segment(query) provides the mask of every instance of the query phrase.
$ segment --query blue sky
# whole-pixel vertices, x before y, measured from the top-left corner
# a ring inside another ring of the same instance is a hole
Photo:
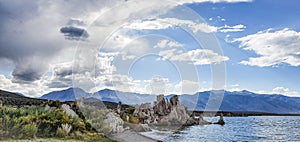
[[[298,6],[299,1],[285,1],[287,2],[272,0],[257,0],[250,3],[220,4],[213,4],[209,3],[201,4],[195,4],[187,5],[199,13],[210,25],[221,25],[226,24],[230,25],[239,24],[244,24],[247,28],[242,32],[230,33],[230,38],[236,38],[252,34],[271,28],[278,30],[288,28],[297,31],[299,31],[300,26],[299,15],[297,14],[300,10]],[[253,52],[240,49],[238,43],[229,43],[224,40],[225,33],[217,33],[217,37],[218,37],[225,55],[229,56],[231,60],[226,62],[227,70],[227,84],[239,84],[243,89],[254,90],[256,91],[261,90],[271,90],[279,86],[283,86],[291,90],[300,91],[299,84],[299,67],[291,66],[286,64],[275,67],[271,66],[267,67],[247,66],[239,64],[240,61],[257,55]],[[215,17],[220,16],[227,21],[221,21]],[[215,20],[209,21],[208,19],[212,17]]]
[[[231,91],[247,90],[259,93],[274,93],[300,97],[300,38],[299,1],[295,0],[282,1],[278,0],[182,0],[176,2],[155,0],[147,2],[143,1],[126,1],[116,0],[99,2],[92,0],[86,2],[78,1],[58,1],[54,2],[36,1],[21,2],[17,1],[9,2],[0,0],[0,18],[4,20],[0,25],[1,36],[0,59],[0,89],[23,93],[28,96],[37,97],[54,90],[60,90],[70,87],[79,87],[89,92],[93,92],[106,88],[116,89],[122,91],[157,94],[161,93],[192,94],[197,91],[201,91],[213,89],[225,89]]]

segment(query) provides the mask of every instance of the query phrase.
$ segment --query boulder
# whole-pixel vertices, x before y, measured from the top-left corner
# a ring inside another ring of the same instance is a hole
[[[74,117],[78,117],[78,116],[75,111],[72,110],[69,105],[65,104],[64,104],[60,107],[62,108],[64,113],[65,113],[69,116]]]
[[[125,130],[123,126],[124,124],[123,120],[120,117],[120,116],[113,112],[110,112],[106,113],[106,114],[104,118],[104,123],[108,125],[109,127],[109,133],[120,133],[124,131]]]

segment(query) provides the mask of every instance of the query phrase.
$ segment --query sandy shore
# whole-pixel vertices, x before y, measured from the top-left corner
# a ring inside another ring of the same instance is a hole
[[[138,133],[131,130],[127,130],[122,133],[120,133],[112,135],[112,139],[113,139],[124,142],[157,142],[160,140],[156,140],[142,135]]]

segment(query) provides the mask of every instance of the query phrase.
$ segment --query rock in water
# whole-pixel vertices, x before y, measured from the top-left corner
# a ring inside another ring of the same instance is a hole
[[[219,120],[217,123],[217,124],[224,125],[225,123],[223,118],[223,114],[221,112]]]

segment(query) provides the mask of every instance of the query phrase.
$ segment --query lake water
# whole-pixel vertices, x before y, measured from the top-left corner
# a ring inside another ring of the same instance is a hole
[[[226,124],[222,126],[220,125],[214,125],[192,126],[178,132],[174,133],[167,131],[158,131],[146,132],[142,134],[156,139],[168,142],[192,142],[205,141],[209,142],[222,141],[300,141],[300,117],[295,116],[256,116],[252,117],[224,117]],[[214,118],[212,121],[216,121],[218,119]]]

